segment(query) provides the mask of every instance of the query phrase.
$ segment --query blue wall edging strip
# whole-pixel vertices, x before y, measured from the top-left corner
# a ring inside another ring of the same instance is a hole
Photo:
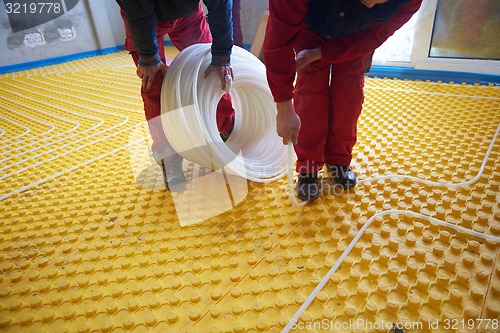
[[[481,84],[491,84],[500,85],[500,75],[482,74],[432,70],[423,70],[411,68],[373,65],[371,70],[367,75],[371,77],[383,77],[403,79],[420,80],[424,81],[428,80],[433,81],[451,82],[460,83],[464,82],[470,84],[478,83]],[[104,49],[89,51],[69,55],[23,63],[0,67],[0,74],[5,74],[18,71],[32,69],[38,67],[52,65],[88,57],[108,54],[123,50],[124,46],[116,46]],[[168,39],[164,44],[168,46],[174,46]],[[250,45],[245,43],[245,49],[250,50]]]
[[[39,67],[59,64],[65,62],[93,56],[103,55],[123,50],[125,46],[121,45],[100,50],[95,50],[78,53],[74,54],[51,58],[28,62],[5,66],[0,66],[0,74],[8,74],[8,73],[31,69]],[[174,46],[169,40],[165,40],[165,45],[170,46]],[[244,47],[245,49],[250,50],[251,44],[245,44]]]
[[[367,75],[371,77],[407,79],[427,81],[425,80],[460,83],[464,82],[469,84],[473,84],[477,83],[482,84],[491,84],[500,85],[500,75],[485,74],[462,72],[445,71],[435,70],[425,70],[410,68],[400,67],[380,66],[374,65]]]
[[[116,52],[124,49],[123,45],[104,49],[88,51],[84,52],[57,57],[45,59],[29,62],[11,65],[5,66],[0,66],[0,74],[5,74],[9,73],[23,70],[27,70],[39,67],[58,64],[65,62],[79,59],[89,57],[103,55]]]

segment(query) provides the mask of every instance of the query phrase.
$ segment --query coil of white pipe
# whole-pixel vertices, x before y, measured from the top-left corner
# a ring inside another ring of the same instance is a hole
[[[214,73],[204,79],[204,74],[211,61],[210,44],[195,44],[183,50],[172,62],[164,78],[161,95],[162,124],[166,137],[174,149],[184,158],[207,168],[221,169],[256,182],[270,182],[283,177],[287,171],[287,148],[276,133],[276,107],[267,83],[265,68],[261,61],[244,49],[234,46],[231,57],[231,65],[234,75],[234,80],[230,93],[236,113],[235,125],[229,139],[224,143],[220,137],[216,123],[216,107],[225,92],[221,88],[220,80]]]

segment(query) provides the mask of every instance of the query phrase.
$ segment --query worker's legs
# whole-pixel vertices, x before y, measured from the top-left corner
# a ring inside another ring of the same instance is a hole
[[[330,64],[324,62],[320,60],[309,65],[301,71],[299,71],[294,92],[294,107],[301,120],[301,126],[298,138],[298,143],[294,146],[298,159],[296,165],[296,171],[299,173],[305,173],[312,174],[316,173],[322,168],[324,161],[324,148],[328,127],[329,93]],[[310,49],[315,48],[321,45],[322,39],[314,33],[310,31],[303,31],[299,37],[297,42],[296,49],[297,53],[304,49]]]
[[[211,43],[212,39],[208,25],[200,2],[198,10],[192,15],[186,18],[178,19],[172,22],[172,28],[168,33],[170,40],[178,50],[182,51],[182,50],[191,45],[199,43]],[[230,95],[226,93],[223,96],[218,105],[216,117],[217,125],[220,133],[225,133],[233,128],[233,118],[234,112]]]
[[[160,97],[162,84],[164,75],[160,70],[156,75],[150,89],[141,88],[141,94],[143,101],[146,120],[148,121],[148,127],[153,140],[152,151],[156,152],[163,150],[167,147],[170,148],[162,128],[160,115],[161,115]],[[120,11],[124,22],[126,35],[125,49],[129,51],[136,65],[138,64],[139,55],[132,38],[128,24],[125,18],[125,14],[123,10]],[[163,46],[166,29],[157,29],[158,52],[163,62],[165,62],[164,48]]]
[[[141,94],[143,101],[145,114],[148,124],[149,131],[153,140],[151,150],[156,161],[161,167],[166,187],[172,190],[185,183],[186,179],[182,167],[182,157],[176,153],[167,140],[161,122],[161,113],[160,98],[162,85],[164,76],[162,72],[158,70],[150,89],[141,88]],[[134,42],[131,36],[129,27],[125,17],[125,13],[121,10],[121,14],[125,25],[126,37],[125,47],[130,53],[137,67],[139,55]],[[158,53],[163,63],[165,63],[164,44],[164,36],[168,31],[168,26],[159,26],[157,28],[157,33]]]
[[[332,70],[332,77],[330,87],[330,109],[328,123],[328,132],[326,142],[324,155],[325,163],[331,165],[336,165],[349,166],[352,158],[352,151],[357,139],[357,122],[361,113],[364,96],[364,76],[367,63],[371,55],[365,55],[343,63],[334,64]]]

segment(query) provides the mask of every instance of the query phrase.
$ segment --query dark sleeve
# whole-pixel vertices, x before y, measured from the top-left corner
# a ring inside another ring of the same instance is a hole
[[[208,15],[207,19],[213,40],[211,49],[212,55],[212,65],[222,66],[226,65],[230,65],[230,57],[233,44],[232,4],[232,0],[203,0],[208,10]]]
[[[157,65],[161,60],[158,54],[158,47],[156,37],[156,24],[155,5],[153,0],[120,0],[119,3],[122,9],[125,11],[127,20],[133,40],[140,57],[139,60],[139,65],[146,66]]]
[[[346,36],[341,37],[327,42],[322,46],[322,59],[333,64],[347,61],[368,53],[372,52],[379,47],[391,36],[407,22],[408,22],[421,6],[422,0],[413,0],[409,1],[404,1],[399,10],[389,21],[372,26]]]

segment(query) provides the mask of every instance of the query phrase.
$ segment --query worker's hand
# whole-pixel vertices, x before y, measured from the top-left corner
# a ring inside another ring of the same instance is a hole
[[[143,66],[139,65],[137,66],[137,70],[136,72],[139,78],[141,78],[142,82],[142,88],[146,89],[150,89],[153,83],[154,78],[158,71],[162,71],[165,76],[166,71],[166,67],[164,63],[160,61],[160,63],[150,66]]]
[[[283,140],[283,144],[287,145],[290,141],[296,145],[298,141],[298,136],[301,124],[300,117],[296,114],[291,100],[289,101],[277,103],[277,107],[278,111],[277,116],[277,133]]]
[[[234,80],[234,76],[232,68],[229,66],[220,66],[210,65],[205,72],[205,73],[204,77],[207,78],[212,72],[214,73],[220,78],[222,90],[229,92],[231,88],[233,80]]]
[[[300,51],[296,56],[295,60],[296,62],[296,70],[299,71],[303,69],[308,65],[316,61],[321,59],[321,47],[317,47],[319,48],[304,50]]]

